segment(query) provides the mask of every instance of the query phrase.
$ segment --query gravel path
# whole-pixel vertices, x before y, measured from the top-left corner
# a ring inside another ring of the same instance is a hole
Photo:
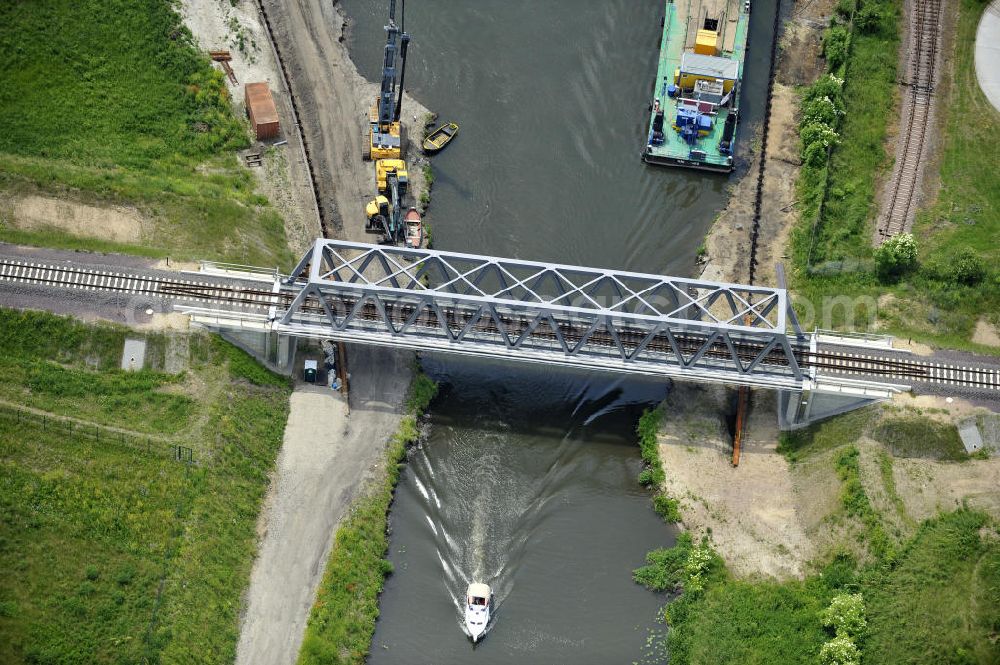
[[[979,84],[987,98],[996,109],[1000,112],[1000,0],[995,0],[986,8],[977,30],[975,46],[975,61],[976,73]]]
[[[350,414],[346,403],[329,389],[312,386],[299,387],[293,394],[276,474],[261,519],[262,539],[246,598],[236,661],[237,665],[283,665],[295,663],[309,614],[329,554],[332,538],[343,516],[384,455],[384,444],[398,426],[400,409],[409,382],[412,354],[371,347],[351,346],[349,352],[351,379]]]

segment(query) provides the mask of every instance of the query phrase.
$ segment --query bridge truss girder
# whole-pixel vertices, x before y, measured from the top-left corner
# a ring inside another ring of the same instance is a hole
[[[272,329],[285,333],[410,348],[733,384],[801,388],[804,376],[783,326],[787,304],[784,290],[451,253],[319,240],[285,281],[282,290],[291,297],[289,306],[276,308]]]

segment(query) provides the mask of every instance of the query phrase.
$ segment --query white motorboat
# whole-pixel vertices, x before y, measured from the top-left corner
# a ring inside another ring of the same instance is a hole
[[[483,635],[490,620],[492,597],[492,591],[488,585],[480,583],[471,583],[468,588],[466,596],[465,616],[466,628],[474,643]]]

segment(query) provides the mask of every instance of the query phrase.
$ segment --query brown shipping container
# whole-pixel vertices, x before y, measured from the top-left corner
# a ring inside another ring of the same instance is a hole
[[[256,82],[245,84],[245,96],[247,111],[250,121],[257,139],[262,140],[277,137],[279,133],[279,119],[271,93],[266,82]]]

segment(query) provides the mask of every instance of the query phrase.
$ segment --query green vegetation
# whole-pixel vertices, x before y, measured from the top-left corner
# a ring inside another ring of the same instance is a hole
[[[871,556],[877,560],[891,562],[896,556],[894,545],[883,527],[881,518],[874,509],[861,481],[859,462],[860,452],[856,446],[850,445],[837,456],[835,464],[838,475],[843,483],[841,502],[847,516],[859,520],[865,529],[864,538]]]
[[[254,190],[255,178],[239,164],[233,150],[250,145],[246,128],[232,113],[222,74],[196,48],[170,0],[151,0],[139,3],[122,0],[42,0],[30,3],[4,3],[0,8],[0,104],[6,122],[0,137],[0,189],[13,196],[51,193],[97,204],[131,204],[152,221],[137,243],[115,243],[106,239],[77,237],[50,229],[25,230],[12,226],[13,207],[0,208],[0,239],[66,247],[124,251],[160,256],[211,258],[269,265],[288,261],[282,218]]]
[[[1000,622],[1000,542],[995,531],[981,536],[980,530],[990,522],[983,514],[962,510],[925,523],[894,561],[880,561],[858,569],[853,559],[841,555],[805,581],[746,581],[734,579],[712,552],[701,574],[704,588],[691,592],[687,565],[695,548],[688,534],[682,534],[675,548],[650,552],[647,566],[634,571],[636,581],[658,591],[684,588],[684,592],[665,607],[665,619],[671,628],[665,639],[671,665],[702,665],[734,663],[865,663],[880,664],[921,662],[994,664],[1000,656],[995,636]],[[861,650],[862,660],[831,660],[833,654],[851,654]]]
[[[822,462],[832,467],[842,483],[838,509],[825,523],[842,535],[813,564],[813,573],[802,581],[742,580],[734,578],[705,537],[697,546],[689,533],[680,534],[674,547],[654,550],[647,555],[646,565],[634,570],[633,580],[653,590],[672,594],[662,613],[671,630],[649,638],[649,654],[669,654],[670,665],[706,665],[718,663],[793,663],[829,665],[887,664],[925,662],[985,665],[1000,662],[1000,534],[997,523],[982,513],[964,509],[937,517],[916,528],[904,509],[894,481],[891,455],[879,446],[851,442],[874,438],[896,454],[951,459],[953,427],[942,426],[916,410],[880,406],[841,416],[782,437],[781,450],[795,464]],[[865,486],[880,479],[888,499],[888,509],[900,515],[883,516]],[[875,451],[876,477],[862,479],[861,446]],[[901,520],[909,527],[904,534],[887,531]],[[911,438],[924,440],[909,447],[892,448]]]
[[[186,377],[146,369],[136,372],[117,370],[124,336],[124,329],[102,326],[97,328],[35,312],[0,311],[0,342],[7,351],[0,359],[0,399],[105,425],[113,425],[127,420],[132,431],[173,434],[186,427],[196,408],[192,397],[176,392]],[[73,358],[82,356],[92,361],[92,365],[73,363]]]
[[[666,479],[658,451],[658,441],[657,436],[664,412],[658,408],[644,411],[638,422],[637,431],[639,438],[640,453],[645,465],[645,467],[639,476],[639,483],[648,486],[660,487]]]
[[[915,416],[904,416],[888,418],[879,423],[872,433],[872,437],[883,443],[895,457],[924,457],[956,461],[969,459],[958,433],[957,428],[953,425],[938,422],[925,417]]]
[[[925,523],[900,554],[897,564],[887,570],[876,570],[867,575],[862,589],[867,600],[868,634],[864,647],[866,663],[903,663],[926,662],[957,664],[1000,662],[1000,643],[996,640],[1000,625],[1000,542],[986,515],[961,509]]]
[[[792,235],[792,252],[796,269],[792,284],[798,296],[818,309],[825,296],[880,298],[878,315],[880,330],[938,345],[994,353],[998,350],[970,342],[978,320],[1000,326],[999,248],[994,239],[1000,234],[1000,173],[983,165],[1000,162],[1000,145],[993,139],[1000,131],[1000,117],[981,93],[974,73],[973,50],[976,25],[987,3],[983,0],[961,0],[954,41],[953,80],[946,69],[937,91],[939,128],[932,128],[938,139],[941,190],[916,217],[914,232],[915,247],[902,254],[891,250],[874,251],[871,246],[877,182],[887,174],[891,160],[885,151],[887,126],[896,113],[886,101],[896,96],[895,72],[900,17],[898,0],[846,0],[839,5],[837,22],[846,25],[853,11],[853,30],[842,69],[846,78],[842,96],[844,111],[829,161],[818,167],[807,164],[802,168],[799,185],[803,219]],[[828,49],[838,50],[840,37],[827,36],[828,65],[837,64]],[[868,311],[862,324],[874,322],[873,312]],[[844,325],[848,322],[837,318],[831,325]]]
[[[812,272],[818,266],[847,259],[871,259],[869,223],[874,198],[876,181],[887,161],[883,147],[892,107],[887,101],[895,98],[900,0],[856,0],[839,5],[826,40],[827,65],[830,73],[805,91],[801,115],[805,162],[799,186],[804,196],[803,221],[793,240],[796,262],[802,270]],[[868,8],[876,12],[876,22],[862,30],[853,18]],[[812,141],[806,142],[808,128],[823,124],[839,133],[839,138],[814,131]]]
[[[663,489],[666,477],[659,454],[658,441],[657,437],[664,412],[661,408],[645,410],[638,421],[637,430],[641,456],[644,462],[644,467],[638,477],[638,482],[644,486],[656,488],[657,492],[653,498],[653,509],[668,523],[676,523],[681,521],[680,505],[678,500],[667,495]]]
[[[379,611],[378,600],[386,577],[393,571],[391,562],[385,557],[388,547],[386,520],[408,445],[416,442],[419,436],[417,419],[437,394],[437,384],[424,374],[416,372],[405,404],[406,410],[396,434],[387,444],[385,474],[370,491],[357,500],[335,535],[334,545],[308,623],[298,661],[300,665],[349,663],[363,665],[367,656]]]
[[[899,518],[906,526],[910,527],[914,526],[913,521],[907,512],[904,504],[896,489],[895,479],[893,473],[893,458],[884,451],[879,451],[879,467],[882,484]]]
[[[805,456],[832,449],[857,440],[863,435],[882,443],[896,457],[917,457],[961,461],[969,458],[962,444],[956,426],[935,421],[924,415],[918,410],[902,409],[886,406],[875,406],[859,410],[795,431],[782,433],[778,450],[792,462],[798,461]]]
[[[73,431],[41,427],[36,420],[0,418],[0,568],[9,572],[0,579],[0,662],[77,663],[134,662],[231,662],[235,656],[241,595],[248,581],[256,544],[257,515],[282,438],[289,390],[286,379],[264,373],[240,350],[211,337],[192,336],[189,373],[202,387],[196,398],[190,387],[161,372],[135,373],[137,383],[115,370],[126,329],[110,325],[92,326],[47,314],[0,311],[0,339],[8,353],[0,367],[7,400],[125,429],[163,432],[194,451],[194,465],[120,446],[117,439],[93,436],[94,428]],[[58,361],[60,395],[40,402],[36,391],[21,392],[25,369]],[[183,429],[165,421],[169,414],[154,411],[152,398],[162,387],[187,400]],[[84,380],[112,392],[95,401],[117,405],[109,409],[89,407],[72,392]],[[137,399],[131,409],[118,400]],[[161,346],[151,336],[150,349]]]

